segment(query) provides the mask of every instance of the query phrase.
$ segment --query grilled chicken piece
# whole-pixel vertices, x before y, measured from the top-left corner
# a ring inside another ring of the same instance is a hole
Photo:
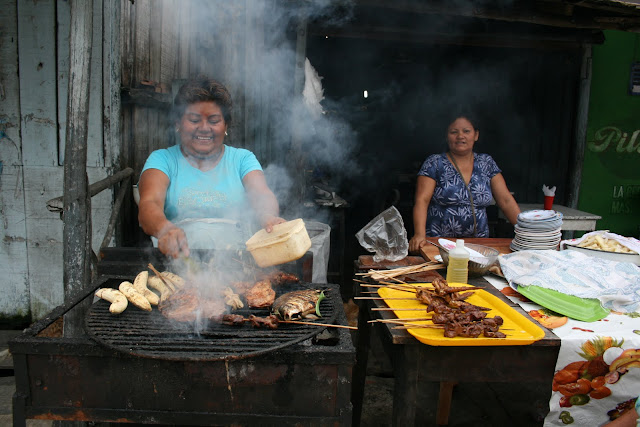
[[[262,280],[257,282],[254,286],[245,293],[245,298],[249,307],[256,308],[261,308],[270,307],[273,303],[275,299],[276,293],[272,288],[269,280]]]
[[[233,282],[232,281],[231,286],[235,291],[235,292],[241,295],[243,295],[250,289],[254,286],[254,282],[244,281],[236,281],[238,282]]]
[[[288,273],[281,271],[273,271],[262,276],[260,280],[269,280],[273,286],[277,286],[282,284],[291,283],[297,283],[301,280],[294,274]]]
[[[172,294],[161,301],[158,307],[160,311],[166,318],[181,322],[191,322],[195,321],[199,318],[203,319],[220,320],[226,311],[225,302],[220,298],[204,298],[195,288],[184,288]]]

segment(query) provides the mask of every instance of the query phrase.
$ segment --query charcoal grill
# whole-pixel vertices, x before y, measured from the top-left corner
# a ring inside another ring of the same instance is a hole
[[[133,335],[122,349],[113,344],[100,343],[90,336],[73,338],[43,336],[43,331],[86,298],[91,298],[98,287],[113,286],[121,280],[116,274],[130,278],[151,262],[158,268],[163,268],[161,254],[150,248],[111,248],[103,253],[99,268],[100,278],[77,297],[54,310],[8,344],[13,356],[16,382],[13,410],[15,426],[24,426],[27,419],[40,419],[124,423],[187,425],[213,425],[346,426],[351,425],[352,409],[350,401],[352,368],[355,361],[355,352],[349,332],[344,329],[330,329],[336,338],[328,345],[315,345],[316,339],[294,338],[303,340],[277,349],[271,344],[271,350],[249,357],[235,358],[225,354],[178,349],[181,354],[165,355],[156,354],[144,355],[128,351],[144,340]],[[334,298],[329,298],[321,307],[325,322],[347,323],[341,304],[327,306]],[[304,280],[310,277],[308,256],[288,268]],[[205,335],[181,334],[179,330],[164,330],[175,339],[213,341]],[[338,285],[325,285],[332,297],[340,295]],[[105,311],[100,301],[90,310]],[[302,325],[281,325],[283,331]],[[131,310],[129,315],[150,314]],[[98,330],[92,326],[86,329],[96,334]],[[312,335],[325,327],[307,331]],[[163,345],[162,352],[171,350]],[[255,330],[264,335],[266,330]]]
[[[324,326],[280,323],[277,329],[255,328],[246,323],[240,326],[232,326],[210,321],[199,324],[172,321],[165,318],[157,309],[147,312],[131,306],[118,316],[109,313],[109,303],[100,299],[90,307],[85,318],[85,328],[89,336],[105,346],[122,352],[145,357],[169,360],[237,360],[281,349],[308,339],[320,333]],[[338,290],[329,288],[326,284],[306,284],[302,283],[277,286],[278,295],[295,290],[308,289],[324,289],[326,297],[320,304],[321,317],[313,323],[330,324],[334,323],[342,301]],[[244,309],[233,312],[247,318],[251,315],[267,316],[271,313],[265,309]],[[118,279],[110,279],[103,287],[116,287],[122,280]]]

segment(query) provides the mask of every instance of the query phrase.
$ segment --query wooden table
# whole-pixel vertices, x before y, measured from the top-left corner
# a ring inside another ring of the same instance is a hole
[[[421,343],[406,331],[393,329],[391,324],[376,322],[374,326],[379,328],[385,350],[390,355],[394,372],[393,426],[414,426],[417,405],[425,405],[417,400],[419,387],[425,382],[440,382],[440,391],[436,421],[439,426],[448,424],[453,387],[457,382],[514,382],[527,381],[548,382],[550,391],[561,339],[545,328],[545,338],[530,345],[522,346],[478,346],[470,347],[432,346]],[[357,361],[354,370],[352,386],[352,400],[355,426],[359,425],[371,329],[371,318],[396,318],[393,313],[385,311],[371,311],[372,307],[387,307],[383,301],[373,300],[358,300],[360,306],[356,350]],[[418,264],[425,261],[422,257],[411,256],[394,263],[373,263],[371,256],[360,256],[355,263],[356,272],[377,268]],[[469,279],[470,284],[481,287],[504,301],[517,311],[529,318],[528,314],[498,291],[482,277]],[[464,241],[494,247],[502,253],[508,253],[511,239],[469,238]],[[433,271],[421,273],[420,281],[428,281],[440,273]],[[432,257],[438,254],[438,248],[428,244],[427,254]]]

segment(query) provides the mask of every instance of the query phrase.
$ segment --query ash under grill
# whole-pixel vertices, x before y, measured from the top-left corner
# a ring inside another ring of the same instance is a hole
[[[240,326],[231,326],[205,320],[199,323],[180,323],[166,319],[155,307],[152,312],[146,312],[131,305],[121,314],[115,315],[109,312],[109,302],[99,299],[89,309],[85,318],[85,328],[88,335],[104,346],[129,354],[150,358],[185,361],[235,360],[251,357],[283,348],[311,338],[321,332],[324,326],[279,323],[278,329],[254,328],[247,322]],[[339,291],[327,288],[327,284],[290,284],[276,288],[277,296],[294,290],[309,289],[324,289],[326,298],[320,303],[321,318],[312,322],[326,324],[331,324],[335,322],[341,301]],[[232,312],[246,318],[251,314],[262,317],[270,314],[267,309],[244,309]],[[117,288],[118,280],[103,285]]]

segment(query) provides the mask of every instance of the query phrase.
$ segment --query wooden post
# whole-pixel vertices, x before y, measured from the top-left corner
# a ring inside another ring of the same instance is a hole
[[[588,124],[588,117],[592,69],[592,50],[591,45],[585,45],[583,49],[582,63],[581,67],[578,96],[578,105],[576,113],[575,138],[573,144],[571,164],[572,166],[569,172],[569,182],[568,201],[567,206],[577,209],[584,157],[587,136],[586,135]]]
[[[65,301],[69,300],[78,292],[88,285],[90,280],[91,242],[91,198],[88,188],[88,179],[86,171],[88,122],[92,28],[93,0],[71,0],[70,66],[69,75],[69,86],[67,104],[67,122],[65,148],[64,179],[64,239],[63,248],[64,270],[63,277],[64,283]],[[64,336],[74,337],[83,335],[83,318],[86,306],[78,305],[64,317]],[[86,300],[87,305],[92,301]]]

